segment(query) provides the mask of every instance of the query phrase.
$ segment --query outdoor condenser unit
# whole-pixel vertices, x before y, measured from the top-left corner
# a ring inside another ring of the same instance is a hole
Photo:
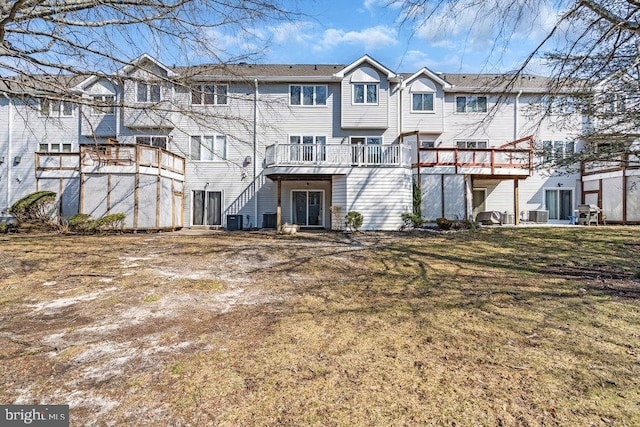
[[[547,223],[548,221],[549,216],[549,212],[545,210],[531,210],[533,211],[529,211],[529,221],[537,223]]]

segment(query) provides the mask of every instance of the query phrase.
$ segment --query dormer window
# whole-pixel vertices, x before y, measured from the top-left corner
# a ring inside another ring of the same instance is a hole
[[[354,104],[377,104],[377,100],[378,84],[353,84],[354,98]]]
[[[610,92],[605,95],[604,100],[604,111],[607,113],[618,113],[626,111],[626,97],[620,93]]]
[[[93,101],[92,114],[95,115],[113,115],[115,110],[115,95],[93,95],[92,97]]]
[[[161,86],[158,84],[149,84],[141,82],[137,82],[137,102],[151,103],[152,102],[161,102]]]
[[[434,103],[436,88],[433,82],[425,78],[421,78],[412,83],[410,87],[411,99],[411,111],[418,113],[433,113],[435,110]]]
[[[369,67],[362,67],[352,74],[351,81],[353,96],[352,101],[354,105],[378,105],[378,95],[380,79],[378,73],[373,69]]]

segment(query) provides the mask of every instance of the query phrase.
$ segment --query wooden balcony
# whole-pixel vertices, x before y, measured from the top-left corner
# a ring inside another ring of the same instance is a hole
[[[582,176],[587,176],[601,174],[612,174],[623,175],[621,174],[627,175],[626,171],[635,170],[640,170],[640,155],[635,153],[623,153],[612,158],[603,160],[597,160],[583,161],[581,164],[581,172]]]
[[[185,158],[162,148],[142,145],[116,143],[103,145],[81,146],[79,152],[67,153],[50,153],[36,152],[36,172],[38,177],[69,176],[80,173],[135,173],[172,175],[179,179],[183,179],[185,172]]]
[[[408,150],[401,145],[325,144],[276,144],[266,147],[265,155],[265,164],[268,174],[278,173],[303,174],[343,174],[355,167],[410,167],[410,158]]]
[[[421,174],[458,174],[499,177],[516,177],[531,176],[533,172],[533,159],[532,138],[528,137],[504,145],[497,148],[465,148],[449,147],[427,148],[420,147],[413,167],[418,169]],[[529,148],[518,148],[518,144],[529,142]]]

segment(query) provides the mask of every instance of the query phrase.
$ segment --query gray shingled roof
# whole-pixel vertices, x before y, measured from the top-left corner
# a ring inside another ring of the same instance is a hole
[[[333,75],[342,70],[346,65],[340,64],[241,64],[210,64],[193,66],[175,67],[170,68],[179,75],[178,79],[190,80],[194,78],[210,79],[221,78],[254,80],[259,79],[289,81],[293,82],[298,78],[316,80],[331,80]],[[461,92],[501,91],[507,86],[510,92],[522,90],[538,92],[547,89],[552,81],[548,77],[533,75],[524,75],[516,76],[509,74],[436,73],[443,79],[454,86],[450,91]],[[30,78],[24,77],[10,77],[0,78],[0,90],[15,93],[51,92],[64,87],[72,88],[84,80],[89,76],[72,76],[68,75],[52,76],[37,75]],[[400,75],[406,79],[414,74],[404,73]]]
[[[275,77],[281,77],[285,78],[296,77],[308,77],[331,78],[332,75],[343,69],[346,65],[336,64],[228,64],[221,64],[219,65],[211,64],[209,65],[204,65],[184,67],[175,67],[171,69],[180,75],[185,77],[196,76],[226,76],[242,78]]]

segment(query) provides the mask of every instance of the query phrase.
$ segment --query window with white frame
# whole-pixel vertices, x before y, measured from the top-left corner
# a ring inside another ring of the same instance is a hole
[[[113,115],[115,112],[115,95],[92,95],[93,102],[92,111],[92,115]]]
[[[40,100],[40,113],[42,116],[57,117],[73,117],[73,104],[71,101],[53,100],[44,98]]]
[[[142,102],[146,103],[155,102],[161,102],[161,86],[158,84],[151,84],[142,82],[138,82],[136,88],[137,86],[137,94],[136,96],[137,102]]]
[[[434,93],[412,93],[412,112],[434,112]]]
[[[38,151],[42,153],[50,153],[71,152],[72,145],[69,143],[40,143],[38,146]]]
[[[228,85],[224,84],[207,84],[205,85],[195,85],[191,87],[191,93],[192,105],[228,105]]]
[[[461,113],[487,112],[487,96],[482,96],[469,95],[465,96],[456,96],[456,112]]]
[[[604,111],[608,113],[625,112],[626,110],[626,97],[623,93],[610,92],[605,95],[603,100],[604,106]]]
[[[353,104],[378,104],[378,83],[353,83]]]
[[[136,136],[136,144],[142,145],[146,145],[163,148],[163,149],[167,149],[167,144],[168,136]]]
[[[543,143],[543,155],[542,155],[544,163],[560,160],[567,158],[571,156],[575,153],[575,143],[572,141],[558,141],[544,140]]]
[[[295,106],[325,106],[327,103],[327,97],[328,91],[326,85],[290,85],[289,89],[290,99],[290,105]]]
[[[227,157],[227,140],[225,135],[197,135],[195,136],[191,136],[190,151],[190,159],[198,161],[224,161]]]
[[[464,141],[456,141],[456,146],[457,148],[468,149],[474,149],[478,148],[483,149],[488,147],[488,141],[484,140],[466,140]]]

